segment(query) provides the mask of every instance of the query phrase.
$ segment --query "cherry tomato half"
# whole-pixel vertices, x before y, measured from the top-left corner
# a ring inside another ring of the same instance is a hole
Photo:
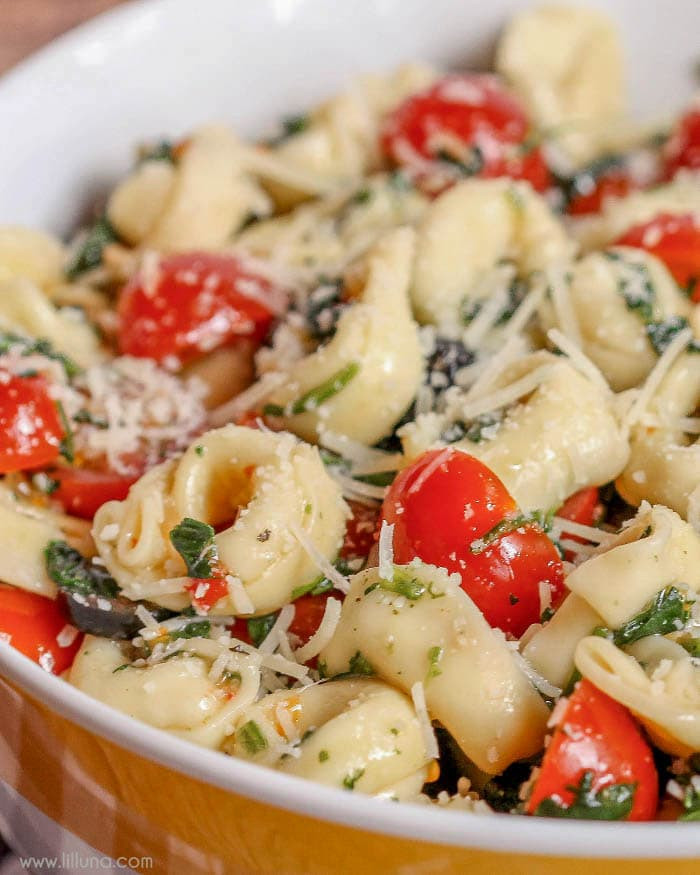
[[[663,153],[665,177],[670,180],[680,168],[700,169],[700,109],[691,109],[678,122],[664,147]]]
[[[71,467],[52,468],[47,475],[58,483],[58,487],[52,493],[52,497],[60,502],[67,513],[88,520],[92,519],[99,508],[108,501],[115,500],[120,501],[126,498],[131,486],[139,478],[135,476],[127,476],[113,472]]]
[[[652,820],[658,804],[658,778],[651,749],[628,710],[584,679],[578,685],[566,704],[544,755],[541,769],[526,807],[527,812],[533,814],[544,799],[553,798],[557,804],[569,807],[575,795],[569,788],[578,786],[585,772],[593,772],[592,790],[596,792],[611,784],[629,783],[636,784],[633,805],[627,820]]]
[[[344,542],[340,552],[340,557],[344,559],[366,558],[369,554],[376,541],[376,532],[379,513],[377,508],[351,500],[346,500],[353,516],[348,520]]]
[[[60,443],[64,433],[55,402],[51,399],[45,379],[40,376],[19,376],[0,371],[0,474],[43,466],[55,460],[59,454]]]
[[[382,519],[394,526],[394,560],[403,565],[415,557],[461,575],[463,587],[491,625],[518,637],[541,617],[543,587],[548,589],[552,606],[556,607],[564,596],[563,567],[553,542],[534,523],[525,523],[498,536],[486,542],[480,540],[500,524],[518,517],[515,502],[497,476],[477,459],[455,449],[427,451],[409,467],[400,473],[388,491],[382,506]]]
[[[121,353],[141,357],[148,357],[169,365],[169,358],[182,364],[218,347],[233,343],[237,337],[248,337],[260,341],[266,335],[272,320],[273,310],[279,308],[284,293],[266,278],[253,272],[237,258],[225,255],[193,252],[166,256],[160,260],[155,278],[149,283],[142,272],[136,274],[122,290],[118,307],[120,322],[118,341]]]
[[[523,107],[495,76],[482,74],[452,74],[444,77],[425,91],[410,96],[384,119],[380,133],[380,144],[383,152],[394,164],[405,167],[420,179],[435,179],[430,188],[438,191],[466,174],[487,178],[502,176],[528,180],[536,190],[543,191],[550,185],[550,175],[539,147],[526,145],[529,122]]]
[[[575,195],[568,204],[567,211],[570,215],[578,216],[599,213],[606,200],[610,198],[622,198],[626,196],[636,187],[630,177],[625,171],[618,169],[613,169],[598,177],[590,191],[584,194]]]
[[[700,302],[700,227],[694,215],[677,215],[662,213],[650,221],[632,227],[617,240],[616,244],[642,249],[654,255],[664,263],[679,285],[684,288],[693,288],[693,300]]]
[[[69,668],[82,641],[82,636],[70,624],[69,616],[62,603],[0,582],[0,633],[18,650],[40,665],[47,671],[58,674]]]
[[[228,586],[224,577],[215,577],[206,579],[194,578],[187,584],[185,588],[192,596],[192,604],[200,611],[206,613],[220,600],[228,595]]]

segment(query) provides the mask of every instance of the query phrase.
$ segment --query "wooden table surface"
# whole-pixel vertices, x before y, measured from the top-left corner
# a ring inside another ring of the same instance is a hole
[[[0,0],[0,73],[7,69],[33,51],[48,42],[54,37],[81,22],[117,4],[123,0]]]

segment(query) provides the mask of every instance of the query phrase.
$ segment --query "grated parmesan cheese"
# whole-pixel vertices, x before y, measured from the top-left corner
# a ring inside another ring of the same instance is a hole
[[[435,759],[439,758],[439,749],[433,727],[427,710],[424,687],[422,682],[418,681],[411,686],[411,695],[422,734],[427,756],[431,759]]]
[[[232,575],[226,575],[225,579],[227,586],[230,599],[236,615],[252,615],[255,611],[255,607],[245,587],[240,579]]]
[[[601,388],[606,395],[611,395],[611,389],[606,379],[597,367],[582,351],[578,346],[557,329],[551,329],[546,333],[550,342],[566,355],[572,366],[593,383]]]
[[[334,587],[345,594],[349,591],[349,582],[318,549],[310,538],[294,520],[289,525],[289,529],[296,539],[326,578],[331,581]]]
[[[295,651],[294,655],[296,662],[305,663],[319,654],[330,642],[336,630],[341,614],[342,603],[337,599],[330,597],[326,602],[323,618],[318,628],[312,637],[301,647]]]
[[[383,519],[378,542],[379,570],[380,576],[387,581],[392,581],[394,573],[394,561],[393,546],[394,524],[388,524]]]
[[[641,419],[666,375],[677,359],[685,350],[693,337],[692,328],[686,328],[677,334],[661,356],[648,376],[637,397],[627,413],[624,424],[628,429]]]

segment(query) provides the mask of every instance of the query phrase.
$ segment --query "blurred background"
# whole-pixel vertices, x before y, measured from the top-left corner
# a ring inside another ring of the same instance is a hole
[[[33,51],[82,21],[118,4],[124,0],[0,0],[0,74]]]

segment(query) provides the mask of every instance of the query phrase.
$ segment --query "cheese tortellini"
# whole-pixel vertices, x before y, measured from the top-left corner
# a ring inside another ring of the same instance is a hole
[[[603,252],[590,253],[570,267],[568,278],[562,280],[567,283],[575,323],[572,329],[579,334],[583,351],[603,373],[613,390],[617,392],[640,385],[658,360],[646,327],[652,322],[661,322],[673,316],[687,317],[690,313],[690,304],[665,267],[657,258],[640,250],[617,246]],[[557,324],[564,331],[567,327],[565,320],[556,318],[548,301],[543,307],[545,328]]]
[[[229,131],[222,127],[211,126],[197,131],[182,147],[175,163],[162,160],[144,160],[113,192],[107,206],[108,218],[122,239],[130,245],[162,251],[213,249],[221,247],[250,214],[265,213],[269,210],[267,198],[246,168],[245,149]]]
[[[583,487],[606,483],[622,471],[629,456],[629,446],[612,404],[612,396],[597,383],[580,372],[566,359],[541,350],[525,357],[508,366],[489,387],[486,396],[472,401],[460,394],[451,401],[449,417],[427,417],[403,428],[402,433],[404,452],[412,459],[429,446],[442,443],[441,434],[451,422],[491,415],[490,424],[481,429],[476,441],[465,437],[451,444],[480,459],[499,476],[523,510],[558,508],[567,497]],[[498,415],[500,397],[503,412]]]
[[[409,228],[401,228],[383,237],[370,252],[354,279],[361,286],[355,300],[340,316],[335,334],[328,343],[291,365],[285,373],[283,385],[271,392],[268,403],[278,408],[281,422],[290,430],[309,441],[317,440],[320,431],[328,429],[369,445],[388,434],[409,406],[419,386],[423,369],[423,359],[416,326],[411,316],[407,295],[414,253],[414,234]],[[320,398],[313,404],[304,402],[311,396]]]
[[[499,42],[496,58],[496,68],[506,79],[528,107],[532,118],[540,127],[552,130],[556,140],[575,163],[586,163],[608,145],[610,124],[619,120],[624,108],[623,60],[617,33],[608,17],[596,10],[566,5],[544,5],[517,14],[509,24]]]
[[[458,323],[465,304],[473,301],[480,280],[502,260],[512,260],[519,274],[524,277],[551,264],[566,261],[576,249],[559,220],[542,197],[534,192],[527,183],[503,179],[484,180],[476,179],[459,183],[436,199],[428,209],[419,225],[415,269],[412,285],[413,308],[419,321],[439,325]]]
[[[105,503],[95,516],[93,531],[99,554],[127,597],[137,599],[145,596],[168,607],[184,608],[189,600],[183,593],[185,565],[169,540],[169,532],[186,517],[209,523],[219,529],[215,541],[220,561],[231,576],[241,582],[257,613],[267,613],[287,603],[294,588],[315,579],[318,567],[294,532],[309,540],[328,561],[335,559],[341,544],[345,526],[346,508],[338,487],[325,470],[316,450],[287,434],[262,433],[252,429],[230,425],[204,434],[180,459],[170,460],[150,470],[134,485],[125,501]],[[229,595],[212,607],[212,614],[238,613]]]
[[[67,258],[66,249],[57,239],[48,234],[32,229],[13,226],[0,226],[0,282],[20,277],[27,279],[44,290],[64,281],[64,268]]]
[[[600,689],[629,708],[641,721],[655,745],[667,752],[683,758],[700,750],[700,667],[682,646],[662,636],[654,635],[645,638],[627,647],[625,652],[606,639],[588,636],[579,643],[575,658],[577,669]]]
[[[647,412],[650,420],[645,419],[633,426],[631,437],[631,452],[628,464],[616,482],[617,488],[626,500],[635,505],[645,499],[666,505],[688,520],[693,513],[692,496],[700,487],[700,447],[697,412],[700,407],[700,353],[686,351],[675,363],[666,375],[650,403]]]
[[[502,634],[492,629],[455,579],[442,570],[416,562],[406,566],[393,566],[393,580],[384,580],[376,568],[355,575],[334,638],[321,655],[328,674],[346,672],[359,651],[379,677],[409,693],[416,683],[423,683],[428,713],[447,728],[466,755],[482,770],[495,775],[513,761],[534,754],[542,745],[548,710],[522,670]]]
[[[617,536],[608,535],[591,556],[571,571],[565,580],[570,593],[549,623],[530,637],[523,649],[523,654],[539,672],[556,685],[564,687],[574,668],[574,654],[579,641],[592,633],[596,627],[619,628],[641,612],[662,589],[673,585],[693,595],[700,592],[700,536],[671,509],[661,506],[650,506],[647,502]]]
[[[237,730],[225,744],[226,752],[276,768],[288,774],[309,778],[319,783],[373,794],[392,795],[398,797],[417,795],[426,779],[429,758],[421,728],[412,703],[405,695],[388,685],[374,679],[356,678],[324,682],[289,691],[280,691],[264,697],[239,717]],[[397,785],[401,786],[401,792],[394,792]]]
[[[69,674],[70,683],[99,700],[143,722],[170,732],[205,747],[218,748],[233,731],[238,714],[253,702],[259,687],[259,666],[255,656],[232,652],[227,656],[230,671],[214,682],[210,676],[212,665],[222,651],[216,642],[201,638],[184,639],[172,658],[143,665],[132,665],[121,643],[88,635],[84,641]]]

